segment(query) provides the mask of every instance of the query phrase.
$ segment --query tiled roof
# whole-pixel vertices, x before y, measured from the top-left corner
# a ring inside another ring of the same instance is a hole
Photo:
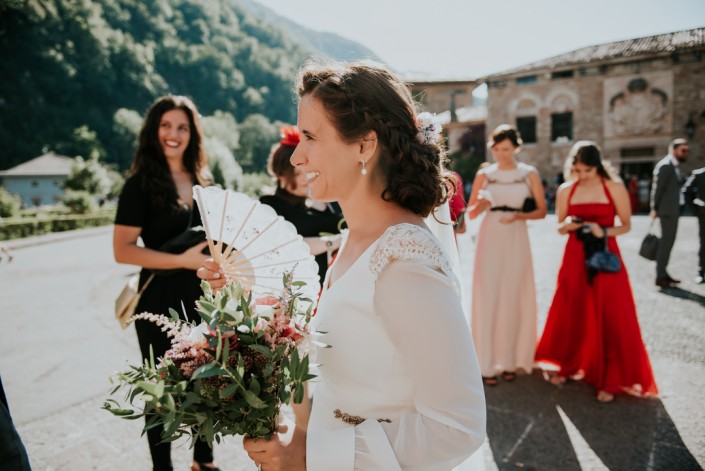
[[[0,176],[61,176],[70,174],[73,159],[69,157],[57,155],[51,152],[48,153],[23,163],[17,166],[4,171],[0,171]]]
[[[484,80],[507,75],[543,69],[552,69],[567,66],[609,61],[617,59],[656,54],[673,53],[692,49],[705,47],[705,27],[695,29],[615,42],[585,47],[563,54],[545,59],[484,77]]]

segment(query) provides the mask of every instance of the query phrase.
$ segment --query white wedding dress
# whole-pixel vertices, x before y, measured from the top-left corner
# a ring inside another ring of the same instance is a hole
[[[353,265],[330,287],[327,280],[312,327],[325,333],[321,340],[332,347],[318,350],[316,361],[320,364],[307,436],[307,470],[312,471],[384,470],[449,471],[456,467],[481,446],[485,437],[485,401],[478,364],[467,322],[463,312],[456,279],[446,256],[429,230],[410,224],[402,224],[391,227],[357,259]]]

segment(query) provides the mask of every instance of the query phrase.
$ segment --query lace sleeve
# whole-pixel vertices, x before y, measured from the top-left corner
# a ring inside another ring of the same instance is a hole
[[[380,276],[387,266],[395,260],[407,260],[429,266],[451,278],[456,288],[459,289],[459,283],[453,272],[448,258],[441,248],[435,237],[427,229],[411,224],[399,224],[389,228],[381,238],[370,260],[370,269],[376,279]]]

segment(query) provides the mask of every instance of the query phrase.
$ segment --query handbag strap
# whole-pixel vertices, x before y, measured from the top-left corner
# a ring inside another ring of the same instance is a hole
[[[608,241],[607,228],[602,226],[599,226],[603,229],[604,237],[602,238],[604,246],[604,252],[610,252],[609,248],[608,247]]]
[[[138,294],[141,296],[146,289],[154,278],[155,277],[155,273],[152,273],[147,279],[144,285],[139,289]]]

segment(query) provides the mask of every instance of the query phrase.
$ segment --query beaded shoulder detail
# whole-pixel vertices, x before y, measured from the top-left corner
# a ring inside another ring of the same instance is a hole
[[[413,224],[404,223],[389,227],[380,238],[370,260],[370,269],[376,279],[393,260],[405,260],[418,262],[439,269],[448,276],[454,278],[452,270],[447,258],[436,239],[428,230]]]

